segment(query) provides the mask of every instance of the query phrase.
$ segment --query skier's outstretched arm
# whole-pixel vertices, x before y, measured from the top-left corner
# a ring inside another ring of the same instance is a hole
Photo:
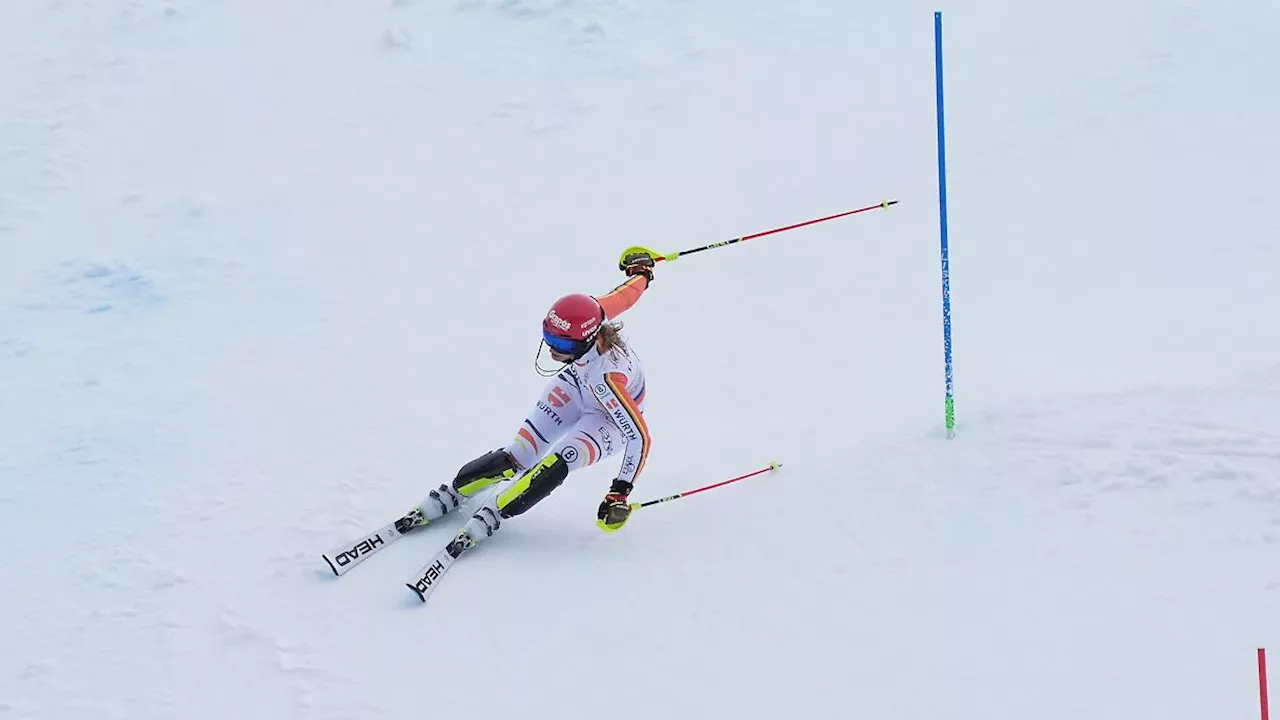
[[[655,263],[652,253],[642,248],[629,248],[623,255],[619,262],[619,268],[629,276],[626,281],[598,299],[608,319],[613,319],[632,307],[653,281],[653,270]]]

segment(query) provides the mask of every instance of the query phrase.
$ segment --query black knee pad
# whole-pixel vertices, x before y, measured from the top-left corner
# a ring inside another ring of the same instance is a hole
[[[515,471],[515,467],[509,455],[502,448],[487,453],[463,466],[458,472],[453,482],[453,488],[460,491],[466,486],[477,480],[487,478],[499,478]]]
[[[546,497],[566,479],[569,473],[569,466],[557,453],[533,468],[527,479],[529,483],[521,491],[517,487],[525,481],[524,477],[510,490],[515,490],[518,494],[504,503],[501,495],[498,500],[502,518],[508,518],[521,514]]]

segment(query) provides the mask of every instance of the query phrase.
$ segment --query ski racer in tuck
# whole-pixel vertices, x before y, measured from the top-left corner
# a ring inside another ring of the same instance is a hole
[[[402,533],[442,517],[464,505],[468,499],[502,482],[507,484],[480,506],[450,544],[459,553],[492,536],[504,520],[524,513],[558,487],[572,471],[587,467],[621,452],[620,470],[597,509],[597,525],[609,533],[622,528],[631,513],[628,498],[652,448],[649,431],[643,415],[646,389],[644,372],[637,356],[620,335],[620,325],[612,321],[635,304],[653,281],[654,254],[638,246],[624,251],[618,266],[629,278],[600,298],[584,294],[571,294],[556,300],[543,320],[543,339],[554,361],[565,364],[550,382],[509,445],[486,453],[462,466],[451,484],[442,484],[395,524]]]

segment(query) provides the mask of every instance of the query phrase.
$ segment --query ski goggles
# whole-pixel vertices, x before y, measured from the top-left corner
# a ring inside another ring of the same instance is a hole
[[[587,343],[586,341],[577,340],[570,338],[565,338],[554,334],[548,329],[544,328],[544,340],[549,348],[554,351],[566,355],[577,355]]]

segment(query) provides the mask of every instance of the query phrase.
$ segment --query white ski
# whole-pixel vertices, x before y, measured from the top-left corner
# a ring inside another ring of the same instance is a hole
[[[403,536],[396,528],[394,521],[371,534],[365,535],[352,542],[341,545],[322,555],[322,557],[336,576],[341,576],[374,554],[382,550]]]
[[[462,554],[462,549],[455,550],[455,543],[451,542],[420,570],[406,586],[417,594],[423,603],[427,602],[429,596],[435,589],[444,575],[454,562]]]

